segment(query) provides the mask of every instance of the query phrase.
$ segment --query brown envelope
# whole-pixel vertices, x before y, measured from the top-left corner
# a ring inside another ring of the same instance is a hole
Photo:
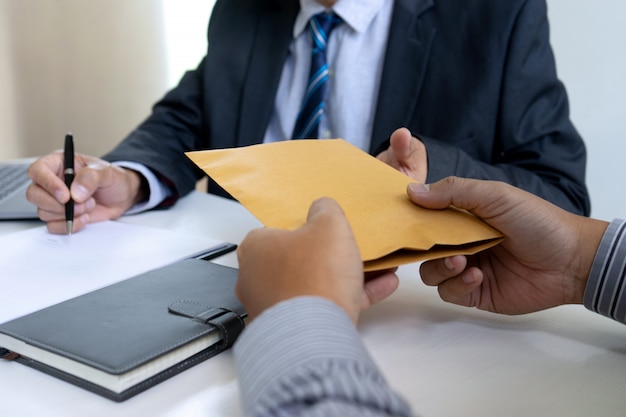
[[[471,214],[458,209],[432,210],[421,208],[410,201],[405,189],[412,179],[341,139],[327,140],[295,140],[229,149],[188,152],[187,156],[243,205],[266,227],[293,229],[305,224],[309,207],[314,200],[324,196],[334,198],[344,210],[353,230],[366,270],[379,270],[412,262],[438,258],[455,254],[472,254],[501,242],[501,234]]]

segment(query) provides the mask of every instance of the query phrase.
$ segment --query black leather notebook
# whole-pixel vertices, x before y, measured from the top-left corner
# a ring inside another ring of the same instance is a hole
[[[37,369],[116,401],[123,401],[176,374],[229,348],[243,329],[246,313],[233,292],[238,270],[198,259],[187,259],[74,298],[0,325],[0,356]]]

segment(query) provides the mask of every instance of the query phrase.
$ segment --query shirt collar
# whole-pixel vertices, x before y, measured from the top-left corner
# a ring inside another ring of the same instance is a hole
[[[361,33],[365,31],[382,8],[383,4],[387,1],[394,1],[392,0],[338,0],[331,9],[344,20],[343,21],[355,31]],[[316,0],[300,0],[300,4],[301,8],[294,25],[294,38],[297,38],[306,28],[311,17],[327,9]]]

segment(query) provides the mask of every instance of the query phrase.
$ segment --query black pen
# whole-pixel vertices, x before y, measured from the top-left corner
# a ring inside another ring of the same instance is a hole
[[[75,174],[74,169],[74,148],[73,137],[71,133],[65,135],[64,152],[64,178],[66,186],[70,189]],[[72,235],[74,215],[74,203],[71,197],[65,205],[65,214],[67,233],[68,235]]]
[[[233,251],[237,248],[237,245],[229,242],[224,243],[212,249],[197,256],[196,259],[206,260],[210,260]]]

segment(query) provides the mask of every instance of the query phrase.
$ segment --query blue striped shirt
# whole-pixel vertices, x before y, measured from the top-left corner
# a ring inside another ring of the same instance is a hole
[[[234,353],[245,416],[253,417],[270,416],[345,416],[412,416],[411,410],[404,400],[391,389],[368,354],[357,330],[343,310],[328,300],[317,297],[297,297],[280,303],[265,311],[250,324],[235,344]]]
[[[583,304],[587,309],[626,324],[626,296],[625,292],[626,282],[626,220],[614,219],[609,225],[601,241],[592,266],[585,291]]]

